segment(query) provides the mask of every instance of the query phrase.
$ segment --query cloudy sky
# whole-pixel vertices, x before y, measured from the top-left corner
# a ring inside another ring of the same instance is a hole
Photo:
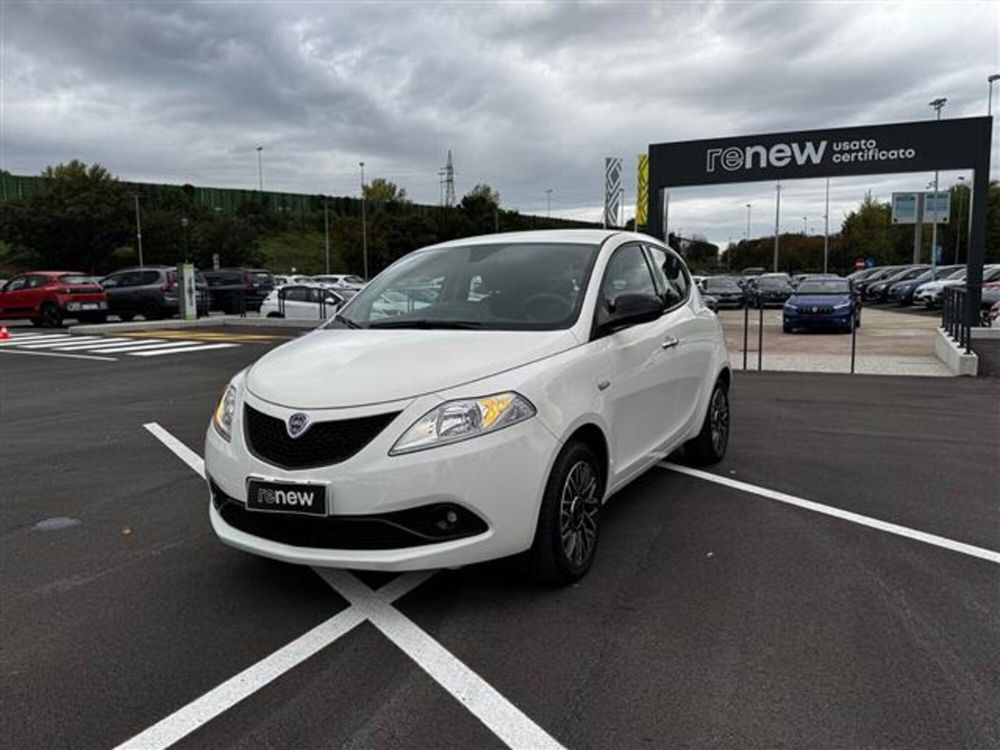
[[[419,202],[439,202],[439,171],[450,148],[454,153],[458,197],[479,181],[498,188],[505,206],[544,215],[549,187],[553,214],[600,220],[604,155],[626,156],[626,203],[635,203],[634,156],[652,142],[922,119],[934,115],[927,102],[946,95],[945,117],[978,116],[986,112],[987,76],[1000,70],[1000,2],[941,1],[930,3],[823,2],[449,3],[393,2],[31,2],[0,0],[0,167],[22,175],[71,158],[100,162],[124,179],[256,188],[256,145],[263,145],[263,176],[266,189],[344,195],[358,194],[358,161],[365,160],[367,175],[393,179]],[[746,203],[751,203],[751,235],[767,234],[774,226],[774,185],[760,184],[674,191],[670,225],[723,243],[746,233]],[[782,196],[782,229],[823,231],[824,181],[787,183]],[[869,187],[885,199],[893,189],[923,189],[933,175],[835,180],[829,213],[834,227]],[[942,185],[951,184],[960,173],[942,174]],[[994,131],[994,171],[1000,162]]]

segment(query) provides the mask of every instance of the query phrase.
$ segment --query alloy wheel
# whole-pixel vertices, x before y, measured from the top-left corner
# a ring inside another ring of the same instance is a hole
[[[559,524],[563,551],[568,562],[577,567],[584,565],[594,553],[597,537],[597,518],[600,508],[600,499],[597,495],[598,481],[595,469],[589,462],[581,460],[575,463],[567,474],[561,496]]]
[[[728,438],[729,424],[729,405],[725,391],[721,388],[716,388],[710,407],[710,424],[712,445],[717,454],[723,454]]]

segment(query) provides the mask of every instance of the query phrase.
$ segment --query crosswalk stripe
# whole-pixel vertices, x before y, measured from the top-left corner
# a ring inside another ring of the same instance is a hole
[[[125,343],[133,341],[129,339],[117,338],[102,338],[99,343],[89,340],[84,343],[76,342],[78,341],[63,342],[57,345],[60,351],[69,351],[77,349],[85,349],[101,345],[109,345]],[[75,336],[72,338],[82,340],[89,337],[83,337]]]
[[[88,341],[92,344],[103,338],[98,336],[91,336],[87,337],[79,336],[70,336],[71,341],[63,339],[43,341],[27,342],[19,344],[27,349],[39,349],[70,345],[75,341]]]
[[[125,345],[111,349],[100,349],[99,351],[115,353],[128,353],[172,347],[177,347],[181,348],[186,347],[195,346],[200,343],[195,341],[181,342],[172,341],[166,342],[157,342],[131,346]]]
[[[93,351],[106,351],[113,352],[123,347],[128,347],[152,344],[160,342],[156,339],[137,339],[124,342],[106,343],[95,343]]]
[[[215,344],[203,344],[188,348],[166,348],[155,351],[130,352],[130,356],[138,356],[142,357],[181,353],[206,351],[208,350],[234,347],[239,345],[234,343],[217,343]],[[188,342],[191,343],[201,343],[199,342]],[[173,342],[176,344],[181,342]]]
[[[26,344],[30,342],[39,343],[44,340],[66,339],[73,338],[68,334],[44,334],[30,337],[11,339],[0,341],[0,346],[6,346]]]

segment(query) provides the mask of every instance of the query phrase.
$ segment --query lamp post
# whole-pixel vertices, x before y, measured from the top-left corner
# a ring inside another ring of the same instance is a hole
[[[551,216],[551,195],[554,189],[549,188],[545,190],[547,198],[547,217],[550,218]]]
[[[361,192],[362,214],[362,228],[363,250],[363,275],[366,282],[368,281],[367,237],[366,216],[366,206],[365,183],[364,168],[365,164],[362,160],[359,164],[361,175]]]
[[[933,271],[936,265],[937,259],[937,216],[939,204],[938,196],[939,184],[939,173],[935,169],[934,186],[934,210],[932,218],[931,266]],[[936,112],[936,119],[940,122],[941,116],[941,111],[947,102],[947,98],[941,97],[930,102],[928,106],[934,108]]]
[[[808,218],[807,216],[803,216],[803,234],[805,237],[808,233],[808,231],[807,224]]]
[[[746,227],[745,240],[749,243],[749,237],[751,229],[751,202],[746,204],[747,214],[747,223]]]
[[[142,239],[140,217],[139,197],[136,193],[134,196],[136,223],[136,229],[137,247],[139,267],[144,268],[143,258]]]
[[[262,169],[262,154],[263,146],[257,146],[256,149],[258,157],[258,172],[259,192],[262,193],[263,192]]]
[[[189,222],[188,218],[185,216],[181,218],[182,236],[184,255],[185,262],[189,262],[189,239],[188,230]]]
[[[777,273],[778,269],[779,237],[780,225],[780,204],[781,186],[779,181],[776,185],[776,208],[775,219],[774,238],[773,261],[773,271]]]
[[[325,239],[325,272],[328,276],[330,273],[330,244],[329,221],[328,211],[329,207],[328,200],[324,197],[324,217]]]
[[[992,105],[993,83],[1000,79],[1000,73],[988,76],[988,81],[989,90],[988,97],[988,116],[992,116]]]

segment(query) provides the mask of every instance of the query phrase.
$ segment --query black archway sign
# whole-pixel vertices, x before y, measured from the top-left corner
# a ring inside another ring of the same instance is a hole
[[[971,326],[978,326],[985,247],[992,117],[982,117],[792,132],[656,144],[649,145],[649,233],[663,237],[663,192],[665,188],[761,181],[968,169],[973,170],[972,206],[968,241],[966,322]]]

